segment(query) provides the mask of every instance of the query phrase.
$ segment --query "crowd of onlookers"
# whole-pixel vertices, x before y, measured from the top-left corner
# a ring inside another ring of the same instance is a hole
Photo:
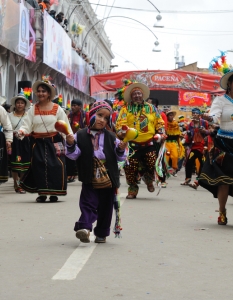
[[[50,0],[27,0],[27,1],[32,7],[37,9],[41,9],[42,12],[47,11],[50,15],[52,17],[62,26],[67,33],[69,32],[68,30],[68,26],[69,20],[65,18],[64,13],[62,12],[57,13],[55,10],[51,10],[52,2],[51,4]],[[75,45],[74,41],[72,39],[72,47],[78,54],[78,55],[82,57],[82,59],[90,65],[91,65],[94,70],[95,70],[95,64],[91,62],[87,55],[83,53],[81,49]]]

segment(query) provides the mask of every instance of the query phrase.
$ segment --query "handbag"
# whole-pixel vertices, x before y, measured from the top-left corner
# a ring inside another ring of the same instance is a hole
[[[106,169],[104,165],[98,158],[94,156],[93,159],[93,172],[92,185],[93,189],[99,189],[108,188],[112,188],[112,183],[110,179]]]

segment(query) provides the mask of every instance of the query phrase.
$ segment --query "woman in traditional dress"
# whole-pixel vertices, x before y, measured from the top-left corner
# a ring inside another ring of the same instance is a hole
[[[13,138],[12,149],[12,153],[10,157],[10,165],[14,182],[14,188],[16,193],[24,194],[25,192],[18,184],[20,179],[24,173],[28,170],[30,163],[31,158],[30,153],[30,136],[25,136],[23,140],[19,140],[14,134]],[[22,92],[11,99],[11,111],[12,111],[9,115],[10,120],[12,125],[13,132],[17,133],[18,130],[22,124],[23,120],[27,117],[27,111],[31,104],[29,100],[25,96],[23,92]]]
[[[10,153],[11,149],[11,144],[13,140],[13,135],[11,123],[7,113],[5,109],[0,105],[0,184],[6,182],[8,179],[8,165],[7,152]]]
[[[227,225],[226,206],[228,195],[233,196],[233,167],[232,169],[233,161],[233,69],[221,78],[220,83],[221,87],[227,92],[223,95],[215,98],[212,104],[209,114],[204,114],[202,117],[208,121],[214,123],[220,123],[220,127],[214,139],[214,146],[210,150],[199,178],[199,184],[212,193],[215,198],[218,198],[219,204],[219,210],[218,225]]]
[[[69,132],[72,132],[66,115],[63,109],[52,101],[55,96],[55,89],[47,78],[43,78],[43,81],[37,81],[34,83],[32,88],[37,97],[38,101],[28,112],[27,116],[24,120],[23,123],[18,132],[19,138],[23,137],[28,134],[31,134],[32,144],[32,155],[31,164],[28,170],[23,177],[20,186],[26,191],[32,193],[38,193],[39,195],[36,200],[38,202],[45,202],[47,198],[47,195],[50,195],[50,201],[55,203],[58,199],[58,196],[65,196],[67,192],[67,180],[66,176],[64,138],[61,134],[56,131],[55,124],[59,119],[65,121]]]

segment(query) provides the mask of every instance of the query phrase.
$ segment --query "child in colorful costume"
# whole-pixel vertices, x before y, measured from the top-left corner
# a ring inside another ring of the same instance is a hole
[[[73,137],[67,137],[67,156],[73,160],[77,160],[79,182],[82,181],[82,188],[80,198],[80,205],[81,215],[79,219],[75,224],[76,237],[83,243],[89,243],[93,224],[97,219],[97,224],[93,231],[96,236],[95,243],[105,243],[107,235],[109,237],[113,208],[115,205],[116,189],[119,188],[120,182],[119,183],[118,161],[124,161],[126,157],[125,150],[127,144],[117,139],[113,133],[104,128],[109,124],[112,111],[111,107],[105,101],[100,101],[94,103],[90,112],[90,123],[89,127],[78,131]],[[94,166],[94,159],[96,158],[101,161],[105,166],[111,182],[111,187],[105,188],[97,188],[93,186]],[[114,229],[119,228],[119,223]],[[74,141],[74,136],[76,141]]]

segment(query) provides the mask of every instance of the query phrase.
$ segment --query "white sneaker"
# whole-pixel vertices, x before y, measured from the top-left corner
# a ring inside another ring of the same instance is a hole
[[[90,243],[90,231],[86,229],[81,229],[76,232],[76,236],[79,240],[80,239],[81,242],[86,243]]]

